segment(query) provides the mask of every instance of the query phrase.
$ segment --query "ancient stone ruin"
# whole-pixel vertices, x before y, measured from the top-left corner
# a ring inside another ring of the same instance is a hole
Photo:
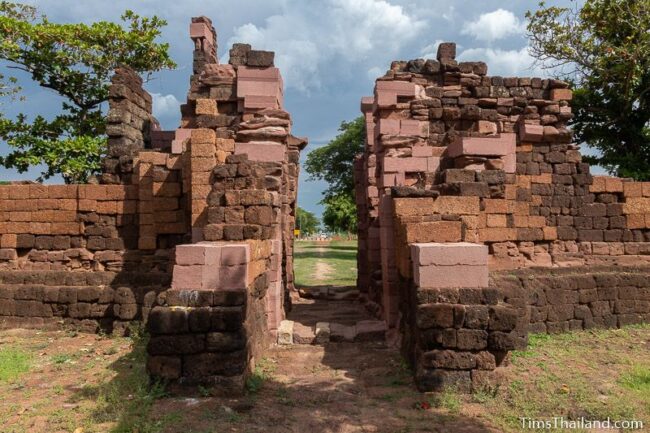
[[[528,332],[558,332],[596,327],[615,327],[650,320],[650,286],[646,283],[650,268],[650,184],[603,176],[592,176],[568,130],[571,94],[566,83],[550,79],[489,77],[484,62],[456,62],[454,44],[440,44],[437,60],[394,62],[387,74],[377,80],[373,97],[362,99],[361,108],[366,118],[367,140],[364,153],[354,161],[359,222],[358,289],[365,306],[383,325],[375,331],[392,335],[413,367],[420,390],[439,390],[450,384],[467,391],[494,380],[509,351],[526,346]],[[307,140],[291,136],[291,117],[283,108],[283,83],[272,52],[253,50],[249,45],[234,44],[228,65],[218,63],[216,33],[209,18],[193,18],[189,30],[194,46],[193,73],[179,129],[163,132],[152,115],[151,98],[137,75],[125,67],[116,70],[110,90],[108,121],[108,153],[96,182],[83,185],[12,184],[0,186],[0,326],[5,327],[57,327],[62,322],[86,331],[126,333],[131,321],[144,321],[150,334],[147,369],[152,376],[180,385],[208,384],[227,392],[239,392],[265,349],[283,337],[282,325],[294,295],[292,255],[299,154]]]
[[[566,83],[552,79],[488,77],[485,62],[456,62],[454,43],[440,44],[436,60],[393,62],[390,70],[376,81],[374,97],[362,98],[361,109],[366,118],[367,138],[365,152],[354,161],[359,222],[358,286],[369,308],[401,332],[403,353],[416,369],[417,385],[424,390],[436,390],[450,384],[466,390],[489,381],[510,350],[526,347],[527,332],[556,332],[597,327],[614,327],[650,320],[650,287],[643,281],[648,273],[650,184],[603,176],[592,176],[566,126],[571,117],[571,91]]]

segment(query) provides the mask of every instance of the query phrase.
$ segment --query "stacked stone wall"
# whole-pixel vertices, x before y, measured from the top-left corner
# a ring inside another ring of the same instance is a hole
[[[536,268],[505,273],[497,271],[491,275],[491,285],[501,290],[509,303],[524,310],[529,333],[554,333],[597,328],[616,328],[628,325],[650,322],[650,289],[647,282],[650,269],[646,266],[615,267],[598,265],[589,267],[556,269],[552,270]]]
[[[486,280],[488,270],[573,267],[586,274],[601,265],[647,266],[649,200],[647,183],[605,176],[592,176],[567,126],[572,116],[568,84],[554,79],[490,77],[483,62],[456,62],[454,44],[442,43],[436,59],[393,62],[390,70],[376,81],[374,97],[362,98],[361,109],[366,119],[367,139],[364,153],[354,162],[359,225],[359,287],[369,309],[402,332],[404,352],[414,364],[421,389],[438,389],[449,384],[471,388],[474,377],[489,378],[477,358],[482,350],[493,354],[497,365],[508,350],[525,346],[529,319],[531,331],[581,329],[596,326],[616,326],[648,320],[645,293],[640,285],[602,287],[603,281],[619,281],[597,276],[593,290],[580,296],[577,283],[569,273],[548,283],[557,292],[546,292],[542,283],[536,294],[527,292],[535,285],[521,276],[518,284],[502,281],[487,288],[472,279],[478,271]],[[415,247],[444,245],[469,251],[468,245],[485,246],[485,267],[422,265],[414,255]],[[457,343],[458,333],[476,335],[476,348]],[[497,322],[512,324],[512,328],[496,329],[489,322],[504,312]],[[482,295],[494,292],[498,308],[481,300]],[[478,315],[487,320],[469,325],[465,314]],[[476,295],[469,304],[459,298],[458,290]],[[434,345],[423,336],[437,328]],[[431,288],[441,296],[428,298]]]
[[[202,31],[194,21],[191,29],[195,45],[195,74],[192,78],[187,103],[181,107],[182,121],[171,150],[180,149],[186,169],[183,177],[190,223],[192,244],[177,246],[171,289],[159,296],[148,325],[152,338],[149,348],[149,370],[150,374],[180,383],[218,385],[224,390],[242,390],[246,378],[265,349],[277,336],[278,327],[290,303],[290,294],[294,292],[292,260],[299,153],[307,141],[291,136],[291,117],[283,108],[283,85],[279,70],[273,66],[273,53],[254,50],[243,44],[233,45],[229,64],[218,64],[216,56],[206,55],[204,38],[210,40],[209,22],[204,19]],[[224,304],[223,296],[234,296],[238,301],[233,304]],[[233,251],[245,252],[241,257]]]
[[[208,17],[197,17],[189,25],[194,47],[194,70],[186,103],[181,106],[181,127],[172,131],[160,131],[151,113],[151,97],[142,89],[142,80],[128,68],[117,69],[109,93],[109,111],[107,120],[108,150],[98,184],[78,185],[13,184],[0,187],[0,321],[4,327],[72,324],[82,329],[125,332],[130,321],[145,321],[152,337],[149,347],[149,373],[180,383],[222,384],[224,389],[242,388],[246,376],[274,338],[294,291],[292,262],[299,153],[307,141],[291,135],[291,118],[283,108],[283,83],[278,69],[273,66],[274,54],[242,44],[233,45],[230,64],[218,64],[216,34]]]

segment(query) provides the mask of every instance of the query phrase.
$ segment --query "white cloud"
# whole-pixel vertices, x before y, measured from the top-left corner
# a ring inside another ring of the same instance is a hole
[[[445,41],[439,39],[438,38],[435,42],[424,47],[421,51],[421,57],[425,59],[435,59],[437,55],[438,46]]]
[[[519,50],[507,50],[487,48],[472,48],[465,50],[457,56],[459,61],[483,61],[488,64],[488,75],[505,76],[513,77],[516,76],[543,76],[548,75],[533,63],[535,59],[528,53],[528,47],[524,47]]]
[[[407,13],[402,6],[393,5],[384,0],[325,0],[316,4],[297,0],[285,0],[282,13],[268,17],[262,25],[246,24],[236,28],[228,43],[239,42],[250,43],[254,48],[274,50],[276,54],[276,64],[282,71],[286,87],[291,87],[305,92],[321,86],[323,79],[321,73],[325,66],[350,68],[359,63],[370,61],[374,64],[387,63],[409,41],[413,40],[425,27],[425,22]]]
[[[180,103],[178,99],[172,94],[163,95],[159,93],[151,93],[152,98],[153,112],[155,117],[159,119],[163,119],[175,116],[178,117],[180,110]]]
[[[384,75],[385,73],[385,68],[383,69],[379,67],[376,66],[371,68],[367,71],[367,75],[369,79],[373,82],[378,78]]]
[[[473,36],[476,39],[490,42],[496,40],[504,38],[509,36],[522,34],[525,30],[525,23],[521,22],[510,10],[498,9],[492,12],[481,14],[476,21],[464,23],[461,34]]]

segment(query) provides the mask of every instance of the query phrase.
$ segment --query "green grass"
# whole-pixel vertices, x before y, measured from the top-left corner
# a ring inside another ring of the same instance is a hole
[[[12,382],[30,369],[32,362],[32,358],[30,354],[20,349],[8,346],[0,348],[0,382]]]
[[[650,367],[647,366],[637,365],[630,371],[622,375],[621,379],[619,381],[624,387],[641,393],[646,395],[646,399],[650,394]]]
[[[638,325],[619,329],[574,332],[555,335],[531,335],[529,346],[525,351],[516,351],[511,354],[512,365],[508,380],[500,387],[482,390],[469,398],[482,405],[492,423],[508,432],[520,431],[522,417],[542,419],[558,416],[568,419],[582,416],[594,420],[603,420],[609,417],[613,420],[633,419],[646,421],[650,420],[650,368],[647,363],[648,353],[647,343],[650,339],[650,325]],[[544,430],[529,429],[532,432]]]
[[[335,241],[327,242],[305,241],[295,241],[294,260],[294,269],[296,285],[305,287],[329,285],[338,286],[356,286],[357,266],[356,260],[357,248],[357,241],[352,241]],[[314,277],[318,262],[324,262],[332,270],[319,280]]]
[[[155,433],[160,431],[165,427],[183,420],[181,414],[173,411],[155,419],[150,415],[155,402],[166,395],[164,383],[150,383],[148,375],[145,370],[146,348],[147,337],[138,330],[133,330],[131,336],[133,343],[131,352],[117,360],[111,367],[116,370],[117,374],[112,380],[96,385],[86,386],[79,397],[86,400],[93,400],[95,405],[88,415],[86,422],[87,430],[94,431],[94,425],[113,421],[115,425],[109,432],[114,433]]]
[[[252,394],[254,394],[260,391],[264,385],[265,382],[271,378],[277,367],[277,365],[273,364],[270,360],[266,358],[262,358],[257,364],[254,369],[251,375],[247,378],[246,385],[247,390]]]

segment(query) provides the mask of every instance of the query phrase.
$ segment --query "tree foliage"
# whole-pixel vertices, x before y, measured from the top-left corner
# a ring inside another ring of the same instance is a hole
[[[341,133],[326,145],[310,152],[307,157],[305,168],[311,180],[323,180],[329,184],[324,193],[324,199],[320,202],[326,206],[323,215],[323,224],[332,232],[346,232],[350,233],[356,230],[357,219],[354,192],[354,157],[363,152],[365,140],[365,118],[361,116],[350,122],[342,122],[339,129]]]
[[[601,165],[616,175],[643,180],[650,178],[650,0],[587,0],[581,8],[576,0],[572,0],[571,7],[548,7],[542,2],[539,10],[527,13],[531,53],[544,67],[551,68],[561,76],[571,82],[574,88],[573,108],[575,116],[572,123],[577,141],[582,142],[599,151],[600,156],[588,157],[589,162]]]
[[[314,213],[307,211],[300,207],[297,207],[296,212],[296,228],[300,229],[302,235],[310,235],[314,234],[318,232],[320,227],[320,222]]]
[[[306,158],[305,171],[310,175],[310,179],[323,180],[329,184],[328,188],[324,191],[325,199],[344,194],[352,196],[354,191],[353,164],[355,155],[363,152],[365,133],[365,119],[361,116],[350,122],[343,121],[339,129],[342,132],[326,145],[311,151]]]
[[[331,196],[323,200],[325,207],[323,214],[323,223],[329,231],[338,233],[341,232],[352,233],[357,230],[357,217],[355,200],[349,194],[343,194],[336,196]]]
[[[31,6],[3,1],[0,4],[0,58],[8,63],[8,68],[20,70],[30,75],[33,80],[41,86],[52,90],[63,98],[61,113],[49,121],[39,114],[31,123],[26,115],[20,114],[14,119],[0,117],[0,138],[6,141],[12,149],[8,156],[0,157],[0,165],[23,172],[33,165],[44,164],[48,167],[41,175],[41,180],[60,173],[66,182],[83,182],[90,175],[98,171],[101,157],[106,148],[105,121],[101,105],[107,101],[110,79],[116,66],[126,65],[138,72],[148,74],[154,71],[175,66],[168,54],[168,44],[155,42],[165,21],[156,17],[141,17],[128,10],[122,16],[123,24],[103,21],[90,24],[65,24],[53,23]]]

